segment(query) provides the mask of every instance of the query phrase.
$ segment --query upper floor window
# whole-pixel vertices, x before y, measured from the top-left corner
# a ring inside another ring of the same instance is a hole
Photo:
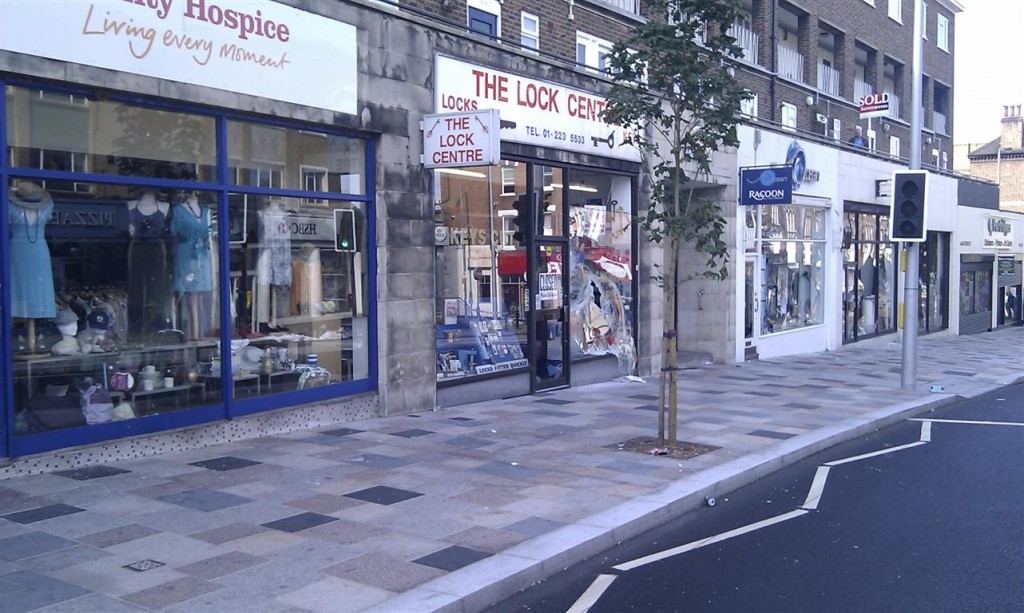
[[[899,158],[901,154],[901,139],[897,136],[889,136],[889,152],[892,157]]]
[[[921,15],[922,21],[922,36],[925,41],[929,38],[927,33],[928,29],[928,24],[927,11],[928,7],[927,3],[922,3],[922,11]]]
[[[795,105],[788,103],[782,103],[781,108],[781,122],[783,127],[791,130],[795,130],[797,126],[797,108]]]
[[[894,20],[898,22],[902,23],[902,0],[888,0],[888,16]]]
[[[521,44],[524,49],[530,49],[535,50],[539,49],[539,37],[540,33],[539,24],[539,17],[533,14],[523,11],[521,14]]]
[[[740,112],[744,115],[756,121],[758,117],[758,98],[756,94],[751,94],[751,96],[741,101],[740,106]]]
[[[515,166],[502,166],[502,182],[501,195],[516,195],[516,187],[517,169],[518,163],[515,163]]]
[[[937,24],[936,43],[938,48],[945,51],[949,52],[949,22],[947,18],[941,14],[937,16]]]
[[[498,40],[500,31],[499,18],[501,8],[497,0],[470,0],[467,7],[468,29],[472,32],[478,33],[493,39]]]
[[[611,51],[613,44],[607,41],[579,31],[577,31],[577,64],[584,66],[589,69],[598,71],[604,73],[607,69],[607,64],[606,60]]]

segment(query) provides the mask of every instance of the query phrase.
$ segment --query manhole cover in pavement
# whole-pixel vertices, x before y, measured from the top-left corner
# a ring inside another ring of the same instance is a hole
[[[165,563],[153,560],[148,560],[148,559],[132,563],[124,566],[124,568],[136,571],[141,572],[160,567],[165,565]]]

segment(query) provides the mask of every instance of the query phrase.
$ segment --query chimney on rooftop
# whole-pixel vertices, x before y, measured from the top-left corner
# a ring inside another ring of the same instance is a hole
[[[1024,120],[1021,113],[1022,105],[1010,105],[1004,107],[1004,115],[1001,121],[1001,133],[999,145],[1000,149],[1017,149],[1024,148]]]

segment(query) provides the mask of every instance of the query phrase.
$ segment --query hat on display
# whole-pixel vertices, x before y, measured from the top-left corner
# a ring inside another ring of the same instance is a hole
[[[48,193],[36,183],[21,181],[16,188],[9,193],[9,199],[11,203],[22,208],[37,210],[41,210],[52,204],[52,199]]]
[[[55,318],[57,325],[65,325],[78,322],[78,318],[75,313],[68,309],[60,309]]]
[[[98,309],[92,311],[87,317],[88,324],[90,328],[101,330],[105,330],[109,329],[111,324],[109,315],[103,310]]]

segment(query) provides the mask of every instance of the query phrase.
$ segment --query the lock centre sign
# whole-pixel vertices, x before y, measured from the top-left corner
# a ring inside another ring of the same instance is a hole
[[[430,168],[439,167],[480,166],[495,165],[500,163],[500,120],[498,111],[494,109],[425,115],[422,124],[424,143],[424,166]]]

